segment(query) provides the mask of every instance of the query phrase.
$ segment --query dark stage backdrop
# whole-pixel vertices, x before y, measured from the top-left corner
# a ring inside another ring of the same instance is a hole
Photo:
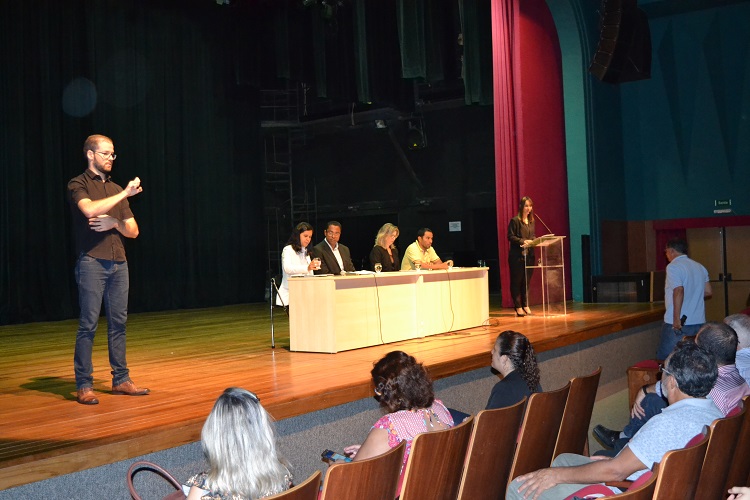
[[[492,49],[470,33],[477,23],[466,23],[464,45],[458,45],[459,16],[488,20],[489,3],[459,0],[399,0],[356,1],[306,5],[300,0],[235,0],[224,6],[212,0],[14,0],[0,3],[0,324],[68,318],[78,315],[77,292],[73,277],[74,255],[65,185],[86,167],[81,146],[88,134],[99,133],[112,137],[118,157],[113,170],[114,180],[122,185],[138,175],[145,191],[129,200],[140,227],[140,238],[126,242],[131,274],[130,312],[211,306],[264,300],[268,235],[264,218],[264,178],[259,89],[275,89],[306,82],[304,127],[328,129],[323,116],[345,115],[349,125],[332,133],[311,130],[314,142],[294,153],[294,178],[318,188],[320,218],[340,218],[346,225],[345,241],[357,250],[360,262],[371,246],[377,228],[385,219],[398,223],[404,233],[399,243],[405,249],[419,226],[432,226],[442,256],[458,255],[463,266],[497,253],[494,228],[487,230],[486,212],[495,207],[492,114],[490,107],[463,106],[463,81],[472,91],[466,102],[489,102],[490,90],[469,83],[482,80],[481,65],[467,64],[461,73],[461,52],[475,64]],[[348,115],[354,106],[386,111],[390,126],[382,131]],[[428,147],[417,151],[405,150],[407,129],[417,123],[426,132]],[[463,221],[463,232],[447,233],[448,221]]]
[[[131,275],[130,311],[140,311],[205,306],[262,300],[265,276],[263,226],[261,214],[261,166],[258,146],[257,91],[232,77],[236,69],[236,53],[228,43],[227,14],[210,1],[201,7],[165,2],[67,1],[13,1],[0,3],[0,106],[0,200],[0,324],[76,317],[78,308],[69,208],[65,198],[67,181],[85,169],[82,145],[88,134],[99,133],[112,137],[118,155],[112,176],[121,185],[138,175],[145,191],[129,201],[141,231],[138,239],[126,242]],[[253,19],[246,20],[246,29],[253,30]]]

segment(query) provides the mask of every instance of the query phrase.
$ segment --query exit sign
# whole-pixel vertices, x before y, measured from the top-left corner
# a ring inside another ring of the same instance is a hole
[[[732,211],[731,206],[732,204],[731,199],[715,199],[714,204],[714,211],[713,209],[714,214],[731,213]]]

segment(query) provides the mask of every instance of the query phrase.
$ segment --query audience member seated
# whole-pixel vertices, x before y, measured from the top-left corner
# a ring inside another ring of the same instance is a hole
[[[399,235],[399,231],[398,227],[390,223],[385,223],[379,230],[376,236],[375,244],[369,255],[371,269],[375,271],[375,265],[379,263],[381,264],[383,272],[391,272],[400,270],[400,263],[398,250],[394,244]]]
[[[186,484],[190,487],[187,500],[229,499],[236,500],[254,500],[282,492],[291,486],[292,477],[288,464],[277,449],[272,417],[267,413],[254,393],[240,388],[227,388],[217,400],[203,427],[201,437],[202,448],[210,469],[189,479]]]
[[[726,500],[750,500],[750,488],[746,487],[740,487],[736,486],[728,490],[729,496]]]
[[[725,318],[724,322],[734,329],[738,337],[738,343],[735,364],[740,374],[747,383],[750,384],[750,316],[743,314],[734,314]]]
[[[737,334],[731,327],[723,323],[707,322],[697,333],[695,343],[713,356],[718,366],[718,379],[708,395],[725,416],[746,396],[750,394],[750,387],[740,375],[735,365],[735,359],[738,342]],[[661,383],[645,386],[636,398],[629,423],[622,432],[614,431],[600,425],[595,426],[593,432],[598,441],[605,447],[614,450],[611,452],[604,451],[599,453],[610,456],[620,451],[641,426],[655,415],[660,413],[667,405],[662,392]]]
[[[378,456],[406,441],[402,470],[410,454],[412,441],[416,435],[426,432],[441,430],[453,427],[454,423],[448,410],[441,401],[435,399],[432,381],[422,364],[416,362],[415,358],[401,351],[393,351],[375,363],[371,372],[374,386],[375,398],[388,412],[374,424],[362,445],[353,445],[345,448],[344,452],[356,461]]]
[[[493,409],[511,406],[534,393],[543,391],[540,385],[540,374],[534,350],[528,339],[521,333],[509,330],[503,332],[498,336],[491,352],[492,356],[491,366],[501,374],[503,378],[493,387],[487,404],[486,409]]]
[[[658,463],[667,451],[682,448],[706,426],[723,415],[713,402],[706,397],[717,380],[718,369],[714,358],[703,349],[688,341],[680,341],[664,363],[662,387],[670,405],[651,419],[636,433],[624,449],[615,458],[592,457],[563,453],[555,459],[551,468],[543,469],[515,478],[509,486],[506,498],[513,500],[526,498],[548,500],[565,498],[587,485],[609,481],[634,480]],[[620,491],[613,487],[615,494]]]
[[[283,273],[282,282],[278,292],[276,301],[277,305],[285,306],[289,306],[289,287],[288,283],[291,275],[302,274],[314,275],[314,270],[319,268],[318,263],[312,261],[309,253],[308,248],[312,239],[313,229],[309,223],[305,222],[300,222],[293,231],[286,245],[282,251],[282,267]]]

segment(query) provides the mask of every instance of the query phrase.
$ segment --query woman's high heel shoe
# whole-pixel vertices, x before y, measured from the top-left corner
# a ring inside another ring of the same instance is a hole
[[[522,308],[515,308],[516,316],[519,317],[525,317],[526,315],[526,314]]]
[[[528,306],[524,306],[523,309],[526,315],[532,315],[532,312]]]

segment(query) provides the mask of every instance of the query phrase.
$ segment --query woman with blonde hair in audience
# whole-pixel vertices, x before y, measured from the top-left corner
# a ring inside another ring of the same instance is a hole
[[[346,447],[344,451],[356,461],[378,456],[406,441],[406,446],[403,461],[404,466],[410,454],[412,440],[419,434],[453,427],[454,422],[449,411],[440,400],[435,399],[432,381],[423,365],[403,351],[393,351],[375,363],[371,372],[374,385],[375,398],[388,412],[374,424],[363,444]]]
[[[201,437],[202,448],[209,465],[208,470],[190,478],[186,484],[190,487],[187,500],[254,500],[285,491],[290,487],[292,479],[288,463],[280,454],[277,448],[273,421],[254,393],[240,388],[227,388],[217,400],[203,427]]]
[[[533,393],[542,391],[540,384],[540,374],[534,350],[528,338],[518,332],[507,330],[498,335],[492,350],[492,367],[504,377],[493,388],[486,409],[492,409],[512,406]]]
[[[387,272],[400,271],[400,262],[398,250],[394,244],[399,235],[399,231],[398,227],[390,223],[385,223],[379,230],[376,237],[374,246],[370,253],[369,258],[372,270],[375,270],[375,265],[379,263],[382,267],[382,271]]]

